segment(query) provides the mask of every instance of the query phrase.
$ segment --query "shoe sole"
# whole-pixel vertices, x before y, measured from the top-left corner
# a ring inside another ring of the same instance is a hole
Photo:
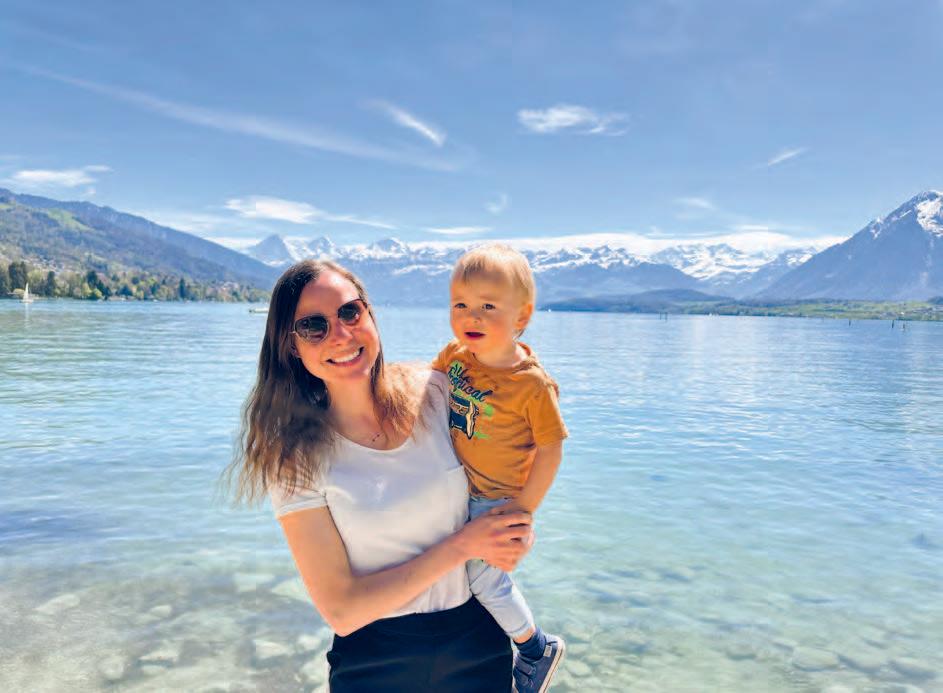
[[[549,690],[549,687],[556,670],[566,654],[566,644],[562,637],[559,641],[560,645],[557,652],[557,655],[552,662],[546,678],[543,685],[536,693],[544,693]],[[511,693],[519,693],[516,682],[512,680]]]
[[[544,693],[549,690],[550,684],[558,666],[565,656],[566,650],[566,644],[562,637],[559,641],[559,647],[556,656],[552,662],[546,678],[543,684],[537,693]]]

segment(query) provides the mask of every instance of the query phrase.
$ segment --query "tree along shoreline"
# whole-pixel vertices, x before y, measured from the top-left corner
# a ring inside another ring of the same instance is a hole
[[[836,300],[757,303],[759,302],[711,302],[681,303],[670,305],[641,305],[630,302],[602,302],[589,299],[554,303],[545,307],[553,311],[572,312],[624,313],[670,315],[700,315],[807,318],[863,320],[918,321],[943,321],[943,300],[895,302]]]
[[[39,298],[67,298],[79,300],[200,301],[233,302],[255,302],[268,301],[270,293],[254,287],[234,282],[203,283],[191,281],[178,275],[150,273],[138,270],[110,270],[106,267],[79,271],[64,271],[58,274],[53,270],[34,268],[24,261],[15,261],[7,264],[0,263],[0,298],[20,299],[28,282],[31,296]]]

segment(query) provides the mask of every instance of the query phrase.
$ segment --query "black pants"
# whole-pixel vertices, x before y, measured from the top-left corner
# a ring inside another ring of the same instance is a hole
[[[382,619],[366,626],[345,637],[335,635],[332,648],[327,654],[330,670],[330,693],[510,693],[512,658],[509,639],[478,601],[473,598],[461,606],[444,611]]]

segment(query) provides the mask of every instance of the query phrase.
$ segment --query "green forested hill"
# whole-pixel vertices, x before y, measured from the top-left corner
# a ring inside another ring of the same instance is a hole
[[[0,188],[0,261],[22,260],[44,269],[79,272],[95,270],[109,274],[133,271],[155,275],[179,277],[187,281],[205,284],[233,283],[268,291],[276,279],[276,271],[249,257],[201,238],[161,226],[142,218],[83,202],[64,202],[28,195],[18,195]]]

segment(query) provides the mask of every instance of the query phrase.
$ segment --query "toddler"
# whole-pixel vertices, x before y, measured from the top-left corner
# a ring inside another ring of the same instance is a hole
[[[471,249],[458,260],[452,275],[450,321],[455,338],[437,356],[432,367],[446,373],[450,382],[450,429],[456,452],[468,475],[470,492],[470,520],[497,507],[534,513],[551,486],[562,458],[562,442],[568,435],[559,410],[557,385],[542,367],[533,351],[519,339],[533,314],[536,290],[532,273],[525,256],[507,246],[494,244]],[[527,604],[509,575],[477,559],[467,566],[471,590],[517,646],[513,676],[517,693],[541,693],[546,690],[566,648],[562,638],[540,631]]]

